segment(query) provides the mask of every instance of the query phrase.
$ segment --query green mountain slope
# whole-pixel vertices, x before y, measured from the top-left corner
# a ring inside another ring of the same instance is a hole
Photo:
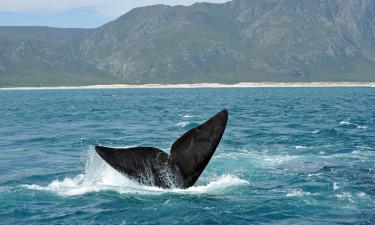
[[[213,82],[232,83],[244,81],[254,82],[265,81],[285,82],[304,81],[375,81],[375,12],[375,1],[371,0],[320,1],[302,0],[236,0],[223,4],[198,3],[191,6],[172,6],[158,5],[134,9],[116,20],[95,29],[65,29],[38,27],[18,27],[8,28],[0,27],[0,86],[28,85],[74,85],[104,83],[176,83]]]
[[[93,66],[88,64],[80,58],[77,49],[83,35],[89,31],[84,29],[67,29],[43,27],[0,27],[0,86],[20,86],[73,85],[83,85],[103,83],[108,84],[116,82],[121,82],[121,80],[103,71],[97,69]]]

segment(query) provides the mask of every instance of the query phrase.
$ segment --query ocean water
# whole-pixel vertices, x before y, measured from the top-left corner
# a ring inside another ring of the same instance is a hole
[[[375,88],[359,87],[331,88],[224,88],[180,89],[117,89],[0,91],[0,224],[375,224]],[[203,174],[195,185],[188,189],[163,189],[140,185],[126,178],[114,170],[96,155],[93,149],[95,145],[122,147],[137,146],[152,146],[168,151],[172,143],[183,133],[208,119],[222,108],[229,109],[229,122],[221,143]]]

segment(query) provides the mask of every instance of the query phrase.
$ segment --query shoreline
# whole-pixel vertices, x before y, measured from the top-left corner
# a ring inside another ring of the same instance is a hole
[[[142,84],[138,85],[132,84],[122,84],[100,85],[74,86],[61,86],[29,87],[0,87],[0,90],[47,90],[70,89],[123,89],[146,88],[240,88],[263,87],[375,87],[375,82],[258,82],[260,83],[252,82],[242,82],[235,84],[208,83],[177,84]]]

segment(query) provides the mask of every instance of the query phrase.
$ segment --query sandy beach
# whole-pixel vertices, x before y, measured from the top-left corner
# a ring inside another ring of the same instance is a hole
[[[60,89],[104,89],[141,88],[240,88],[263,87],[375,87],[375,82],[279,82],[263,82],[257,83],[245,82],[241,82],[236,84],[207,83],[180,84],[142,84],[138,85],[130,84],[123,84],[101,85],[77,86],[66,86],[44,87],[0,87],[0,90],[37,90]]]

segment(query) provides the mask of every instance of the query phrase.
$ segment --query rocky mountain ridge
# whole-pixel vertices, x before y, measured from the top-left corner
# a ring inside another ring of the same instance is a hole
[[[0,86],[26,85],[67,85],[113,83],[183,83],[210,82],[233,83],[246,81],[250,82],[343,81],[375,81],[375,4],[375,0],[234,0],[223,4],[197,3],[190,6],[175,6],[157,5],[134,9],[115,20],[95,29],[65,29],[38,27],[19,27],[10,32],[8,27],[0,27]]]

